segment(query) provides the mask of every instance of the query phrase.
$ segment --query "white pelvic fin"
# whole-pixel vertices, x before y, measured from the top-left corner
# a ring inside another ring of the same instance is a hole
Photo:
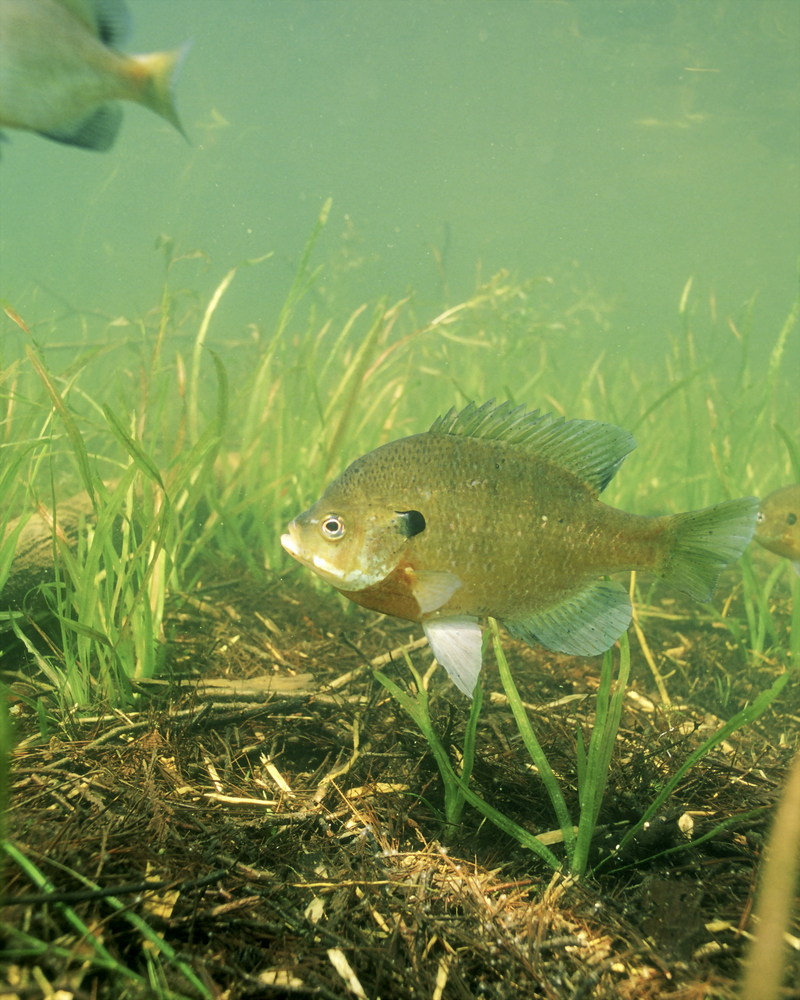
[[[482,660],[482,633],[477,619],[466,616],[459,616],[450,618],[434,619],[422,622],[424,631],[437,661],[444,667],[454,684],[471,699],[479,676]]]
[[[421,614],[428,614],[441,608],[453,595],[461,585],[460,579],[449,571],[443,571],[424,570],[422,571],[411,571],[411,588],[420,609]]]

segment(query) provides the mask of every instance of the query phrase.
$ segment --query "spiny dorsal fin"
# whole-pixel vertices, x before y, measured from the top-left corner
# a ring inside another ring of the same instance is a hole
[[[524,407],[505,402],[495,406],[493,399],[479,407],[472,402],[459,412],[454,408],[434,422],[429,432],[498,440],[521,447],[573,473],[598,493],[602,491],[614,475],[625,457],[635,446],[635,441],[629,433],[613,425],[586,420],[569,420],[536,410],[527,413]]]

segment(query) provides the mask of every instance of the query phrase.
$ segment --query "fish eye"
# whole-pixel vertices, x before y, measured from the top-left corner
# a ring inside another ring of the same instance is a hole
[[[798,519],[796,514],[794,512],[790,512],[787,516],[787,524],[792,525],[796,524]]]
[[[759,510],[757,514],[756,521],[759,524],[764,523],[766,516],[763,511]]]
[[[339,540],[345,535],[345,526],[342,518],[334,514],[329,514],[320,522],[320,530],[325,537],[330,540]]]

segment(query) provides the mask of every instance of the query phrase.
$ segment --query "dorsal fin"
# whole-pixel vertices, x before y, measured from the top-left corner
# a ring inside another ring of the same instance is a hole
[[[130,16],[124,0],[57,0],[92,31],[104,44],[113,47],[123,41],[130,32]]]
[[[479,407],[472,402],[459,412],[453,408],[433,423],[430,433],[447,434],[497,440],[521,447],[571,472],[599,494],[613,477],[625,457],[635,446],[635,441],[629,433],[613,425],[586,420],[570,420],[537,410],[528,412],[523,407],[506,402],[495,406],[493,399]]]

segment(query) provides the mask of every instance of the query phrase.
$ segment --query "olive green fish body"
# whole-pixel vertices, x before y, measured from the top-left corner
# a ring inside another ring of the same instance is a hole
[[[445,568],[461,582],[456,592],[435,611],[439,614],[491,615],[504,619],[519,617],[532,609],[554,605],[600,575],[633,568],[656,569],[664,559],[669,520],[634,516],[604,505],[578,477],[549,462],[497,441],[425,433],[386,445],[350,468],[318,502],[322,511],[345,509],[358,497],[380,497],[378,508],[423,513],[425,529],[407,539],[396,554],[397,562],[418,577],[441,572]],[[393,606],[394,593],[387,594],[386,607],[378,607],[381,584],[373,588],[370,607],[416,621],[426,616],[425,609],[404,603],[402,608]],[[378,575],[396,567],[382,563]],[[409,573],[408,589],[413,591],[413,576]],[[395,558],[394,547],[384,550]]]
[[[312,508],[294,520],[282,540],[285,548],[355,602],[382,612],[422,623],[436,656],[462,690],[471,695],[480,667],[480,619],[490,615],[503,621],[513,635],[555,649],[589,656],[603,651],[627,628],[632,613],[628,596],[621,584],[600,578],[629,568],[654,572],[697,598],[708,598],[719,570],[740,553],[752,534],[756,500],[732,501],[704,511],[665,517],[641,517],[605,505],[597,498],[635,442],[617,427],[586,421],[568,421],[503,405],[471,406],[437,420],[430,431],[384,445],[350,465]]]

